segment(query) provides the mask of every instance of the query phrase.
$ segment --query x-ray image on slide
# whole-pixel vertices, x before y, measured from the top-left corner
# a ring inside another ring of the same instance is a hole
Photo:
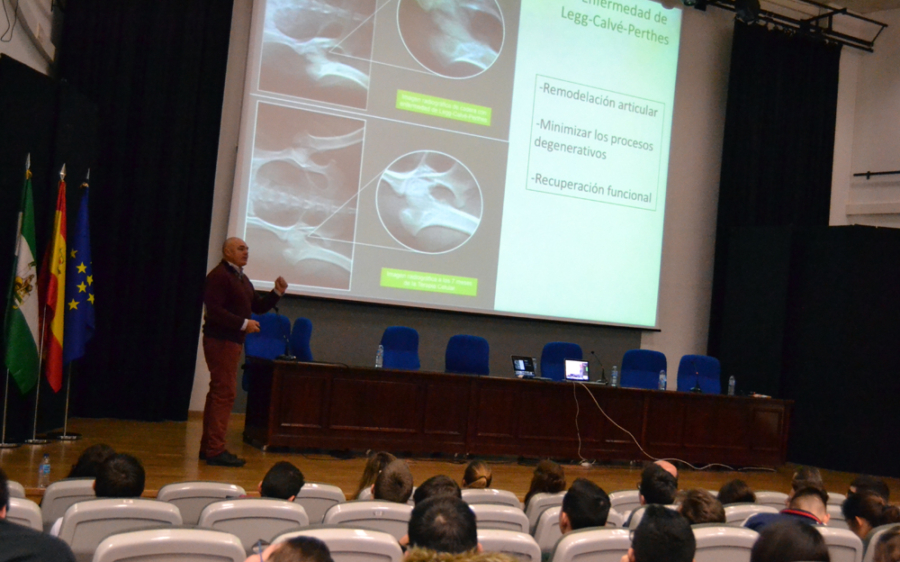
[[[503,15],[496,0],[399,0],[397,16],[401,38],[412,56],[424,67],[438,75],[450,78],[468,78],[480,74],[492,66],[498,57],[504,41],[505,32]]]
[[[353,250],[361,156],[365,129],[363,121],[308,111],[260,103],[258,117],[259,123],[281,123],[284,127],[265,126],[258,129],[251,166],[251,180],[247,204],[246,239],[254,255],[250,272],[257,278],[266,279],[281,274],[292,284],[340,289],[349,288]],[[259,271],[270,266],[273,271]],[[290,269],[282,270],[285,263]]]
[[[431,151],[417,151],[398,158],[382,173],[377,190],[377,209],[381,222],[395,240],[409,249],[427,253],[440,253],[454,250],[470,239],[480,224],[483,208],[482,195],[478,184],[471,171],[455,158],[442,153]]]
[[[269,0],[266,7],[259,81],[260,90],[365,109],[370,83],[370,71],[374,23],[375,0]]]

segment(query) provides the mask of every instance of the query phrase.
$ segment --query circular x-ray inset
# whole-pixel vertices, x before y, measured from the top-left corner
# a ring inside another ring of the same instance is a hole
[[[400,36],[411,55],[424,67],[434,73],[449,78],[469,78],[480,74],[492,66],[498,57],[503,46],[505,34],[503,15],[496,0],[400,0],[397,14]]]
[[[476,179],[469,169],[458,160],[446,154],[432,151],[415,151],[400,157],[390,164],[381,175],[376,192],[376,207],[383,226],[396,241],[412,250],[427,253],[442,253],[456,249],[470,239],[480,225],[483,209],[483,200],[481,191]]]

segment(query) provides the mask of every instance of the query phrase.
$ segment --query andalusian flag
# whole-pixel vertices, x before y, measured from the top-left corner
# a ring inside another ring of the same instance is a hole
[[[88,178],[81,186],[82,194],[78,212],[75,221],[74,230],[69,247],[69,257],[66,276],[66,297],[64,357],[65,364],[84,356],[87,342],[91,339],[95,328],[93,275],[91,263],[88,194]]]
[[[65,293],[66,255],[66,199],[65,166],[61,169],[53,232],[44,259],[40,282],[42,301],[41,313],[43,336],[43,345],[45,372],[49,383],[54,392],[58,392],[62,386]]]
[[[36,289],[37,271],[35,256],[36,245],[31,175],[30,169],[26,169],[25,179],[18,218],[17,241],[13,277],[10,284],[8,305],[5,318],[5,364],[23,394],[31,390],[39,378],[40,362],[38,347],[39,331],[39,303]],[[26,168],[30,167],[30,158]]]

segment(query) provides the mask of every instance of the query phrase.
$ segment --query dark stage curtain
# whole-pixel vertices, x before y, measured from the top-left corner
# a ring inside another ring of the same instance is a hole
[[[736,21],[731,62],[720,185],[708,353],[723,360],[723,378],[728,376],[728,358],[719,356],[728,343],[724,341],[726,310],[725,302],[729,289],[729,269],[730,243],[734,235],[753,227],[801,227],[828,226],[840,55],[840,46],[826,43],[803,35]],[[778,261],[782,248],[772,247],[773,261]]]
[[[186,420],[195,366],[207,252],[232,4],[230,0],[69,0],[66,9],[59,75],[96,102],[99,112],[98,166],[91,174],[91,221],[96,303],[96,335],[74,378],[74,415],[149,420]]]

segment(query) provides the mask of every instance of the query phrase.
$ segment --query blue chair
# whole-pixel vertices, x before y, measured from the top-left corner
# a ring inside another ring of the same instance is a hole
[[[583,360],[583,353],[581,347],[576,344],[568,342],[550,342],[545,345],[542,352],[540,363],[541,377],[559,381],[565,380],[565,360]]]
[[[312,324],[309,319],[301,317],[296,319],[290,335],[290,345],[292,354],[300,361],[304,361],[308,362],[313,360],[310,344]]]
[[[718,359],[702,355],[684,355],[680,361],[678,371],[678,391],[690,391],[698,383],[702,392],[708,394],[721,394],[720,363]]]
[[[445,372],[449,373],[483,375],[489,375],[489,345],[486,339],[478,336],[466,335],[453,335],[448,342],[445,357]]]
[[[418,354],[418,332],[414,329],[402,326],[387,327],[380,342],[384,349],[383,367],[387,369],[416,370],[420,369],[420,362]]]
[[[274,313],[269,313],[262,315],[252,314],[251,318],[259,322],[261,331],[246,335],[245,342],[245,350],[246,362],[243,367],[244,371],[242,378],[242,387],[245,391],[249,391],[249,374],[261,363],[268,363],[281,355],[285,354],[291,330],[290,320],[285,316]]]
[[[667,360],[663,353],[651,350],[635,349],[626,352],[622,360],[621,373],[621,388],[658,389],[659,374],[661,370],[667,370]]]

